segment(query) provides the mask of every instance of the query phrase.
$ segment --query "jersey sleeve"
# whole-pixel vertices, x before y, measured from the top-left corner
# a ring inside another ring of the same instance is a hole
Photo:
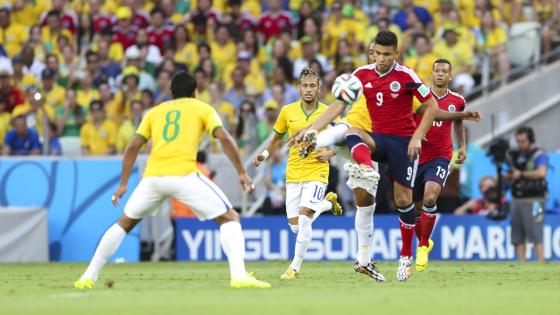
[[[223,127],[223,124],[221,119],[217,112],[214,108],[210,108],[210,109],[206,115],[204,124],[207,132],[213,139],[214,137],[214,131],[218,128]]]
[[[548,156],[544,153],[540,153],[535,160],[535,169],[537,169],[543,166],[548,166],[549,162],[548,160]]]
[[[284,134],[286,133],[288,129],[286,116],[286,112],[285,107],[283,107],[273,127],[273,130],[278,134]]]
[[[149,140],[151,137],[152,121],[151,123],[152,117],[152,111],[149,111],[146,115],[142,120],[138,128],[137,129],[136,134],[142,136],[145,140]]]
[[[416,73],[413,70],[409,69],[406,72],[406,73],[410,83],[407,83],[407,86],[411,92],[418,100],[422,104],[432,97],[430,91],[429,87],[426,86]]]

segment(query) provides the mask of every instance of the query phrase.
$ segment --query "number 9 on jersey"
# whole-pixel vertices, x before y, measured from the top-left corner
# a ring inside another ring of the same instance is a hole
[[[333,84],[332,90],[332,94],[334,98],[347,104],[352,104],[358,100],[362,96],[363,92],[363,87],[360,80],[355,76],[348,74],[342,74],[336,78]]]

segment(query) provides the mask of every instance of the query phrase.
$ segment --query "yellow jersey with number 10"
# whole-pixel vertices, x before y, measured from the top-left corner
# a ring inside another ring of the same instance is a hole
[[[321,162],[316,159],[316,151],[304,159],[299,156],[299,148],[294,146],[289,149],[289,156],[286,169],[286,182],[299,182],[318,181],[328,183],[329,169],[329,162]],[[315,109],[308,113],[305,110],[301,101],[298,101],[284,106],[281,111],[273,128],[276,133],[283,134],[287,132],[290,137],[311,125],[328,107],[324,104],[318,103]]]
[[[144,177],[155,176],[182,176],[196,171],[196,157],[200,142],[206,133],[213,135],[214,130],[222,126],[221,119],[212,106],[193,98],[181,98],[165,102],[151,109],[143,119],[136,133],[147,140],[152,139],[152,150],[148,159]]]

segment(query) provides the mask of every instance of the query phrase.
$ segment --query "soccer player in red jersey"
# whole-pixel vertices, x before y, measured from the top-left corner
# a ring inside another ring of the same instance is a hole
[[[374,159],[389,164],[388,176],[392,178],[394,183],[394,197],[400,216],[400,226],[403,243],[396,276],[399,281],[406,281],[411,274],[412,258],[412,245],[416,217],[412,200],[412,189],[414,184],[422,141],[432,124],[437,111],[437,104],[429,89],[412,70],[395,62],[399,54],[397,36],[389,31],[383,31],[378,33],[374,41],[373,52],[376,63],[359,68],[353,74],[361,80],[373,128],[371,133],[353,127],[347,131],[346,142],[357,164],[352,164],[346,169],[351,176],[367,179],[374,182],[378,181],[379,175],[372,164],[372,149]],[[322,128],[340,114],[344,110],[345,104],[336,101],[305,133],[310,134]],[[413,96],[422,103],[424,114],[418,126],[413,118]],[[301,141],[305,136],[298,135],[294,142]]]
[[[437,200],[446,181],[453,152],[453,146],[451,134],[452,125],[459,144],[459,148],[456,163],[461,164],[466,160],[466,144],[462,119],[452,121],[434,121],[423,142],[420,156],[418,172],[416,178],[413,197],[419,217],[417,215],[415,228],[419,243],[416,256],[416,271],[424,271],[428,265],[428,256],[433,246],[430,240],[431,235],[437,215]],[[433,65],[431,94],[435,97],[440,110],[452,113],[457,112],[463,112],[466,104],[465,100],[461,95],[449,90],[448,86],[452,78],[452,65],[447,59],[437,59]],[[422,119],[422,115],[418,114],[414,116],[418,124]]]

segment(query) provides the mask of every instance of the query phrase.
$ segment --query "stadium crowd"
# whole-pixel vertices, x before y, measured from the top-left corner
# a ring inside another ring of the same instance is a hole
[[[4,154],[63,154],[57,138],[79,137],[83,155],[109,155],[122,153],[145,112],[170,97],[169,82],[176,70],[185,69],[195,74],[198,85],[198,97],[218,109],[226,126],[236,137],[241,148],[249,152],[267,138],[280,107],[299,98],[295,80],[302,68],[309,66],[321,74],[324,82],[320,100],[331,102],[330,85],[336,76],[366,63],[367,46],[378,31],[388,29],[398,34],[401,44],[401,62],[415,70],[427,82],[433,62],[438,57],[450,59],[455,69],[454,89],[467,94],[480,78],[479,56],[484,53],[491,56],[493,73],[503,84],[507,83],[510,66],[507,55],[508,26],[525,19],[522,0],[456,0],[302,1],[272,0],[268,1],[240,0],[130,0],[114,1],[92,0],[0,0],[0,134]],[[556,0],[532,0],[532,16],[526,17],[542,23],[543,52],[547,52],[558,35],[558,13]]]

